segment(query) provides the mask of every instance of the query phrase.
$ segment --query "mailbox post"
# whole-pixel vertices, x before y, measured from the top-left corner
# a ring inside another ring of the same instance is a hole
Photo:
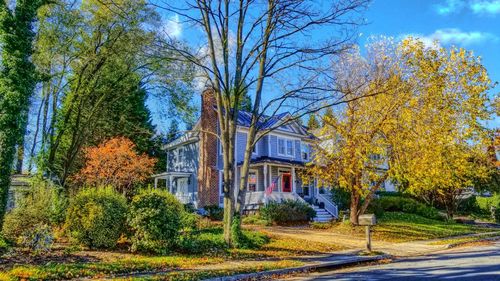
[[[371,244],[371,226],[376,224],[376,218],[374,214],[363,214],[365,215],[360,215],[358,219],[359,225],[365,226],[366,228],[366,242],[367,252],[371,252],[372,249]]]

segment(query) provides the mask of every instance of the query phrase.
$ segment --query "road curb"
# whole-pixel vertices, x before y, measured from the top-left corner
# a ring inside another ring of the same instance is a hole
[[[243,274],[205,279],[202,281],[227,281],[250,280],[255,280],[264,279],[270,277],[289,274],[294,273],[311,272],[324,270],[328,270],[339,269],[345,267],[378,261],[384,259],[392,258],[388,255],[378,255],[380,256],[366,257],[352,257],[354,258],[339,261],[325,262],[317,264],[294,267],[274,270]]]

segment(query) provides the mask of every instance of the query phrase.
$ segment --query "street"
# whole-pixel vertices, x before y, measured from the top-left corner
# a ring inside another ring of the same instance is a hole
[[[453,249],[434,254],[397,260],[391,263],[378,265],[357,267],[329,272],[314,273],[309,275],[291,278],[285,280],[292,281],[306,281],[313,280],[317,281],[336,280],[482,280],[500,280],[500,241],[493,242],[493,244]]]

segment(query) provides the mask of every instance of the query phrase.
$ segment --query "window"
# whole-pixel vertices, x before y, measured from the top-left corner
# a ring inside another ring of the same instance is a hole
[[[257,171],[255,170],[250,170],[248,176],[248,181],[247,190],[251,192],[253,192],[257,191],[257,178],[258,180]]]
[[[278,138],[278,154],[281,155],[285,155],[286,148],[285,147],[285,140],[283,139]]]
[[[182,165],[184,153],[184,147],[179,147],[177,150],[177,159],[178,165]]]
[[[301,146],[301,150],[302,160],[309,160],[310,154],[310,149],[309,145],[306,144],[302,144]]]
[[[289,156],[293,156],[293,142],[292,140],[288,140],[286,141],[287,145],[287,155]]]
[[[294,155],[294,141],[289,139],[282,138],[278,138],[278,155],[285,156],[289,156],[293,157]]]

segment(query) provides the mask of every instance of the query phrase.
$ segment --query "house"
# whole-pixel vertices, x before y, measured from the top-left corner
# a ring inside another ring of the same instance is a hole
[[[289,116],[288,112],[274,116],[263,116],[259,126],[261,130],[278,126],[278,128],[263,136],[256,144],[251,159],[247,189],[245,200],[245,208],[250,209],[260,206],[268,200],[280,201],[285,199],[302,200],[312,203],[319,214],[317,220],[328,220],[338,215],[337,207],[330,197],[320,193],[315,180],[303,182],[300,173],[304,170],[305,164],[311,160],[311,145],[314,137],[308,133],[306,128],[297,122],[288,122],[282,126],[278,125]],[[165,146],[167,153],[167,163],[166,172],[154,176],[155,182],[155,187],[164,186],[183,203],[190,203],[198,207],[213,205],[223,206],[222,178],[223,166],[222,150],[220,142],[216,135],[219,131],[214,92],[206,89],[202,94],[201,115],[192,132],[187,133]],[[251,114],[240,110],[237,120],[237,129],[235,145],[236,179],[234,184],[238,187],[240,182],[240,170],[243,160]],[[265,193],[266,188],[273,185],[273,191],[269,194]]]

